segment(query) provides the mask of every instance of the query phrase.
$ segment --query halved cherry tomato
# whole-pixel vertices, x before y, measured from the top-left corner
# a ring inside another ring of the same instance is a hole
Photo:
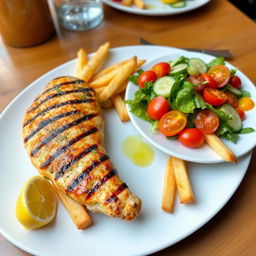
[[[231,76],[229,82],[232,86],[238,89],[241,89],[241,83],[242,85],[240,78],[239,77],[234,75],[235,76]]]
[[[195,85],[195,89],[198,91],[202,91],[205,87],[204,80],[200,75],[193,75],[195,76],[190,76],[187,78],[187,82],[188,81],[193,84]]]
[[[242,110],[238,108],[236,110],[240,117],[243,122],[246,118],[245,112]]]
[[[195,128],[187,128],[185,129],[179,133],[178,138],[179,140],[184,146],[192,148],[197,148],[203,145],[204,141],[205,141],[204,134],[199,129]]]
[[[243,97],[239,99],[238,102],[238,108],[244,111],[248,111],[252,109],[253,107],[254,109],[255,104],[251,99],[250,97]]]
[[[167,62],[161,62],[153,66],[151,70],[155,72],[157,75],[157,77],[160,77],[165,76],[169,74],[171,70],[170,64]]]
[[[185,115],[181,112],[177,110],[174,110],[170,111],[163,116],[162,117],[159,122],[158,127],[161,133],[162,133],[166,136],[172,136],[176,135],[182,130],[185,128],[187,121],[187,119]]]
[[[206,73],[202,73],[201,76],[203,79],[203,80],[209,82],[204,85],[207,87],[214,88],[218,88],[218,84],[217,83],[212,76]]]
[[[159,96],[154,98],[149,102],[147,109],[147,113],[150,118],[154,120],[159,120],[162,116],[168,112],[169,108],[169,104],[168,100],[161,96]]]
[[[141,88],[145,87],[145,83],[150,81],[153,82],[157,79],[157,77],[156,73],[150,70],[146,71],[143,71],[145,72],[141,73],[138,79],[138,83]]]
[[[223,104],[227,101],[227,95],[223,92],[213,88],[205,88],[203,92],[203,97],[206,102],[214,106],[219,106]]]
[[[209,71],[208,72],[209,75],[217,82],[218,88],[222,87],[226,85],[230,78],[230,72],[228,68],[226,66],[222,65],[218,65],[211,67]]]
[[[224,93],[227,95],[227,100],[226,104],[227,103],[234,107],[235,108],[239,107],[238,106],[238,100],[236,96],[231,92],[228,91]]]
[[[210,110],[206,109],[198,112],[195,117],[195,126],[204,133],[207,134],[211,134],[215,132],[218,128],[219,126],[219,116]]]

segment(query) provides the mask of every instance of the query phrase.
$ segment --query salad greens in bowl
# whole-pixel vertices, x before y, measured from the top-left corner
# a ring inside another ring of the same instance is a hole
[[[160,57],[149,62],[129,78],[130,81],[127,88],[125,97],[131,121],[140,133],[151,143],[162,151],[170,155],[189,161],[203,163],[212,163],[223,162],[222,158],[205,143],[205,137],[209,134],[216,134],[232,150],[237,157],[241,156],[251,150],[256,144],[256,108],[254,104],[256,100],[256,93],[254,84],[241,72],[236,68],[228,63],[221,57],[215,58],[209,55],[187,51],[186,56],[168,55]]]

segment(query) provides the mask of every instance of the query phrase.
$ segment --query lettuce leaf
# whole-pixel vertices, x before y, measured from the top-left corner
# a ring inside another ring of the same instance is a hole
[[[194,92],[194,87],[191,83],[187,82],[184,82],[183,88],[179,91],[178,92],[176,97],[171,107],[182,112],[186,114],[193,113],[195,108],[194,100],[194,96],[195,90]]]
[[[222,57],[216,57],[216,58],[212,60],[212,61],[207,64],[208,68],[209,69],[214,66],[217,65],[225,65],[225,59]]]

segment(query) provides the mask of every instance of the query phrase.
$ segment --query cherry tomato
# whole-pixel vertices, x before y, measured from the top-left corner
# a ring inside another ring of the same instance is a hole
[[[238,108],[236,110],[240,117],[243,122],[246,118],[245,112],[242,110]]]
[[[153,66],[151,70],[155,72],[157,75],[157,77],[160,77],[165,76],[169,74],[171,70],[170,64],[166,62],[161,62]]]
[[[206,109],[198,112],[195,117],[195,126],[204,133],[207,134],[211,134],[215,132],[218,128],[219,126],[219,116],[210,110]]]
[[[244,111],[248,111],[252,109],[252,107],[253,109],[255,105],[254,103],[251,99],[250,97],[243,97],[239,99],[238,102],[238,108]]]
[[[234,107],[235,108],[239,107],[238,106],[238,100],[236,96],[232,92],[228,92],[228,91],[224,93],[227,95],[227,100],[226,104],[227,103]]]
[[[195,76],[190,76],[187,78],[187,82],[188,81],[193,84],[195,85],[195,89],[198,91],[202,91],[205,87],[204,80],[200,75],[193,75]]]
[[[150,118],[154,120],[159,120],[162,116],[168,112],[169,108],[169,104],[168,100],[161,96],[159,96],[154,98],[149,102],[147,109],[147,113]]]
[[[138,83],[141,88],[145,87],[145,83],[150,81],[154,82],[157,78],[157,77],[156,73],[150,70],[149,71],[145,71],[142,73],[140,75],[138,79]]]
[[[204,134],[199,129],[195,128],[187,128],[185,129],[179,133],[178,138],[181,144],[182,143],[184,146],[192,148],[197,148],[203,145],[204,141],[205,141]]]
[[[242,85],[240,78],[239,77],[234,75],[235,76],[231,76],[229,82],[232,86],[238,89],[241,89],[241,83]]]
[[[205,88],[203,92],[203,97],[206,102],[214,106],[219,106],[225,103],[227,99],[227,95],[223,92],[213,88]]]
[[[225,86],[229,80],[230,78],[230,72],[228,68],[226,66],[222,65],[217,65],[212,67],[211,67],[208,73],[217,83],[217,85],[219,88]]]
[[[201,76],[203,79],[203,80],[209,82],[204,85],[207,87],[214,88],[218,88],[218,84],[217,83],[214,79],[213,77],[206,73],[202,73]]]
[[[185,115],[181,112],[177,110],[174,110],[170,111],[163,116],[162,117],[159,122],[158,127],[161,133],[162,133],[166,136],[172,136],[176,135],[182,130],[185,128],[187,121],[187,119]]]

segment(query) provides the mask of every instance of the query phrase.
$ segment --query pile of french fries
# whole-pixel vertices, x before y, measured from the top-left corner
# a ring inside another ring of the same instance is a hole
[[[138,7],[140,9],[145,9],[146,7],[146,6],[143,0],[121,0],[121,4],[125,6],[130,6],[134,5]]]
[[[85,81],[95,90],[102,107],[105,108],[109,108],[114,107],[118,114],[122,122],[130,121],[124,100],[124,95],[128,82],[128,77],[131,75],[145,63],[145,60],[137,60],[136,55],[127,60],[124,60],[99,71],[100,68],[106,59],[109,52],[110,44],[107,42],[99,47],[95,54],[89,59],[85,49],[80,49],[77,54],[78,58],[76,69],[76,76]],[[165,174],[162,198],[162,209],[167,212],[173,213],[176,193],[177,190],[178,192],[180,203],[187,204],[195,202],[195,198],[189,176],[185,161],[174,157],[169,157],[167,163]],[[85,207],[79,204],[70,198],[64,193],[53,187],[59,198],[67,210],[73,221],[78,229],[84,229],[88,227],[92,224],[92,218],[87,212]],[[226,161],[236,163],[237,161],[236,156],[215,134],[205,136],[207,144]]]

